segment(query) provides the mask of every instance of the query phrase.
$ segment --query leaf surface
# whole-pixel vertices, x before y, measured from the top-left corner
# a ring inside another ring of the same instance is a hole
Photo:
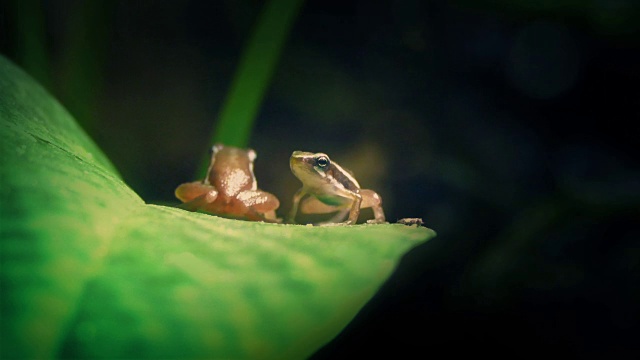
[[[68,114],[49,94],[10,62],[0,57],[0,67],[1,241],[0,268],[2,356],[25,358],[76,357],[109,358],[305,358],[338,334],[387,279],[404,253],[435,235],[431,229],[394,225],[363,225],[343,227],[316,227],[247,222],[188,212],[175,208],[146,204],[120,178],[111,163]]]

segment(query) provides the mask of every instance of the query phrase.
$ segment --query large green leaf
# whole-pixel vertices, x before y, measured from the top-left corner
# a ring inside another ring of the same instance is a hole
[[[1,356],[24,358],[74,357],[109,358],[157,357],[168,358],[304,358],[338,334],[388,277],[404,252],[435,235],[430,229],[395,225],[364,225],[344,227],[315,227],[244,222],[147,204],[123,183],[108,160],[59,104],[20,70],[0,57],[1,229]]]

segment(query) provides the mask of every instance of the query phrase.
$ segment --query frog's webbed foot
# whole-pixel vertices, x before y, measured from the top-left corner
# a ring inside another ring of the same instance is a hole
[[[277,218],[275,211],[276,210],[272,210],[263,214],[264,220],[262,220],[262,221],[270,223],[282,223],[283,219],[281,218]]]

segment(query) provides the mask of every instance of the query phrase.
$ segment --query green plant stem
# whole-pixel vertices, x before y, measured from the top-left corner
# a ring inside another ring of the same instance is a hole
[[[247,43],[218,118],[218,122],[212,137],[212,144],[218,142],[233,146],[244,147],[248,145],[255,118],[273,74],[279,57],[294,20],[304,0],[270,0],[264,6],[259,16],[253,32]],[[198,175],[203,174],[206,170],[209,160],[208,155],[203,161]]]

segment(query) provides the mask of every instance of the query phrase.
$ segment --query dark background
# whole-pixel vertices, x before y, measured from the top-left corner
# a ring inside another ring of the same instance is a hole
[[[637,153],[640,115],[640,3],[631,0],[555,1],[309,1],[299,13],[258,117],[251,145],[257,152],[256,172],[262,188],[276,194],[281,200],[280,216],[285,214],[299,182],[289,172],[287,159],[293,150],[322,151],[354,172],[362,185],[380,192],[389,221],[405,217],[421,217],[439,236],[407,254],[394,275],[342,333],[313,357],[317,359],[363,356],[394,357],[472,354],[518,357],[533,355],[640,357],[640,229],[640,172]],[[198,163],[209,149],[211,132],[240,55],[263,1],[48,1],[26,0],[0,3],[1,52],[25,68],[63,102],[114,163],[126,182],[148,202],[176,205],[172,190],[180,183],[194,180]]]

